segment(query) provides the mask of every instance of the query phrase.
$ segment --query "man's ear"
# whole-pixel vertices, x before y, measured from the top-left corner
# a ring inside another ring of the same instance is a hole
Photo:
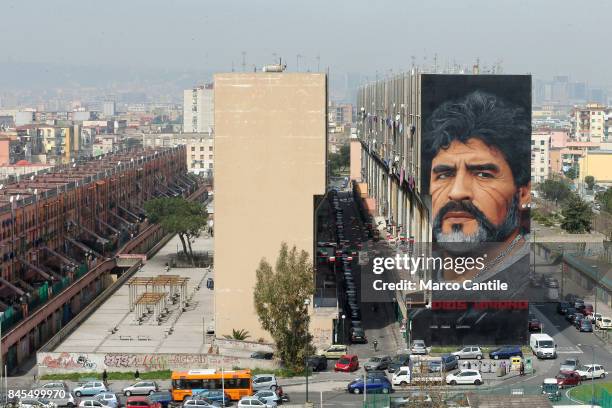
[[[530,208],[531,202],[531,182],[530,182],[525,186],[519,187],[518,193],[519,197],[519,206],[520,210],[526,210]]]

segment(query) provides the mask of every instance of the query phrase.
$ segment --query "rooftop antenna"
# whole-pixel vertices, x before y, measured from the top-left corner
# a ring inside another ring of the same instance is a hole
[[[320,56],[318,53],[316,57],[317,63],[317,72],[320,72]]]
[[[246,51],[242,51],[242,71],[245,72],[246,72]]]
[[[232,59],[231,66],[231,72],[235,72],[234,66],[234,62]]]
[[[296,71],[299,72],[299,64],[300,60],[303,56],[299,54],[297,54],[296,57]]]

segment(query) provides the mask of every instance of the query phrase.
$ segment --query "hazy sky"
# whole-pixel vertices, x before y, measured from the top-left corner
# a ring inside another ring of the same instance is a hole
[[[472,64],[478,57],[489,63],[502,59],[505,73],[532,73],[539,77],[568,73],[573,79],[611,85],[612,52],[608,48],[612,32],[612,1],[540,0],[395,0],[309,0],[243,0],[0,0],[2,49],[0,63],[23,62],[123,67],[134,69],[156,68],[174,70],[230,70],[232,61],[240,71],[244,50],[248,67],[271,62],[274,53],[285,58],[291,70],[295,69],[297,53],[302,55],[301,68],[317,69],[316,55],[320,55],[321,68],[329,67],[336,72],[357,72],[369,74],[409,68],[412,55],[421,64],[425,56],[430,64],[436,52],[441,65],[446,60]]]

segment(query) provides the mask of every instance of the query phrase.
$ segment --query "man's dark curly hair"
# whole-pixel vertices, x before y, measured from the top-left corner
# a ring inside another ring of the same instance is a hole
[[[480,91],[476,91],[459,100],[447,102],[437,108],[433,113],[426,126],[423,141],[424,164],[423,168],[426,182],[423,191],[429,192],[429,179],[432,161],[441,149],[447,149],[455,139],[465,144],[471,138],[479,139],[490,147],[498,148],[510,166],[516,187],[526,186],[530,182],[531,176],[530,167],[531,147],[531,126],[529,114],[521,107],[507,103],[495,96]]]

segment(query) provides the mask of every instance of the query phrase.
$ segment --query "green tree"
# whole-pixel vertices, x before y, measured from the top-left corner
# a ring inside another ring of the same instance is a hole
[[[165,197],[151,200],[145,203],[145,212],[150,221],[154,223],[159,223],[165,232],[178,234],[182,244],[183,250],[188,260],[193,264],[193,251],[191,245],[191,240],[199,235],[201,230],[205,227],[208,216],[206,210],[202,204],[198,202],[192,202],[180,197]]]
[[[577,177],[577,171],[575,167],[572,167],[563,173],[568,178],[572,180],[575,180]]]
[[[338,153],[331,153],[328,158],[330,169],[331,174],[336,176],[340,175],[347,170],[350,164],[350,146],[347,144],[341,146]]]
[[[243,329],[235,330],[237,329],[232,329],[232,334],[230,335],[225,335],[223,336],[227,339],[231,339],[243,341],[249,338],[250,336],[249,332],[247,330]]]
[[[601,209],[607,212],[612,212],[612,187],[610,187],[604,192],[598,194],[597,197],[601,205]]]
[[[305,301],[314,294],[312,262],[307,252],[297,250],[295,246],[291,249],[283,242],[274,268],[263,258],[256,271],[256,283],[254,293],[254,304],[260,322],[264,330],[268,331],[275,342],[278,354],[284,365],[293,369],[299,369],[303,367],[306,350],[312,350],[311,342],[312,338],[308,330],[310,319]]]
[[[587,185],[588,190],[593,190],[593,188],[595,183],[595,179],[593,176],[587,175],[584,180]]]
[[[582,233],[591,231],[592,213],[590,205],[584,201],[576,194],[572,194],[566,201],[563,207],[562,212],[564,219],[561,224],[561,227],[565,230],[571,233]]]
[[[539,189],[540,191],[546,199],[556,202],[556,203],[561,202],[568,198],[572,193],[571,189],[566,181],[556,178],[549,178],[539,185]]]

